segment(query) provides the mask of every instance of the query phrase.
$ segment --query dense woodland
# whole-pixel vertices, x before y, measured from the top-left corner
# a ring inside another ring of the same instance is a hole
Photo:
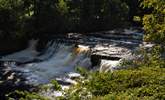
[[[0,43],[5,49],[6,47],[2,45],[10,44],[12,42],[16,44],[24,43],[27,40],[31,38],[41,38],[45,36],[50,36],[60,34],[64,34],[70,32],[75,32],[84,33],[115,29],[118,28],[122,28],[134,26],[143,27],[145,32],[144,41],[156,44],[155,45],[150,52],[144,50],[138,51],[144,55],[144,59],[140,61],[134,61],[130,63],[125,63],[129,66],[136,66],[135,70],[132,68],[125,70],[117,71],[113,73],[103,73],[93,72],[93,73],[85,71],[81,68],[80,71],[86,78],[86,80],[91,80],[84,83],[80,82],[77,86],[73,86],[68,92],[65,98],[63,97],[57,99],[64,100],[124,100],[145,100],[165,100],[165,56],[165,1],[163,0],[0,0]],[[36,93],[22,92],[17,92],[17,94],[21,95],[23,100],[30,100],[35,98],[37,100],[48,100],[41,96]],[[59,89],[58,83],[54,82],[55,86],[55,89]],[[93,96],[91,98],[89,94]]]
[[[24,47],[24,45],[29,38],[39,38],[47,36],[50,37],[51,35],[64,34],[70,32],[78,32],[82,33],[87,32],[93,32],[118,28],[127,27],[134,25],[140,25],[142,22],[134,22],[134,16],[139,16],[141,19],[146,12],[147,14],[150,9],[143,10],[139,3],[142,1],[134,0],[135,1],[127,0],[89,0],[45,0],[47,1],[41,0],[4,0],[0,0],[0,37],[1,51],[6,51],[11,52],[9,51],[17,50]],[[9,45],[12,43],[16,45],[10,48],[6,47],[5,43]]]
[[[87,32],[104,30],[108,30],[127,26],[128,27],[132,25],[141,25],[143,15],[144,17],[144,25],[145,29],[149,29],[148,21],[152,20],[153,24],[157,22],[157,29],[161,28],[162,24],[164,24],[164,6],[164,1],[156,0],[150,3],[151,2],[147,0],[141,1],[143,0],[132,0],[134,1],[128,0],[89,0],[91,1],[85,0],[49,0],[45,1],[41,0],[14,0],[16,1],[10,0],[0,0],[0,23],[1,25],[0,30],[0,34],[1,39],[7,39],[23,37],[37,37],[48,34],[58,34],[70,32]],[[138,20],[140,22],[134,22]]]
[[[58,34],[70,32],[88,32],[95,31],[106,30],[127,26],[131,24],[132,24],[134,16],[138,16],[138,14],[141,18],[145,13],[139,5],[141,1],[135,0],[134,1],[128,0],[89,0],[45,0],[47,1],[41,0],[6,0],[1,0],[0,3],[0,20],[1,28],[0,26],[1,34],[1,38],[6,39],[10,38],[29,37],[38,37],[43,35],[52,34]]]

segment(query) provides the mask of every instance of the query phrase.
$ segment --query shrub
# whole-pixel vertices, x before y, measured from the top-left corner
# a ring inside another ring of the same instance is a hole
[[[76,97],[80,99],[80,100],[84,100],[82,98],[86,97],[86,100],[92,99],[93,100],[118,100],[122,99],[129,100],[135,99],[139,100],[142,99],[149,100],[153,100],[157,99],[161,100],[165,99],[165,68],[159,68],[147,67],[143,66],[138,69],[132,69],[122,70],[116,71],[112,73],[103,73],[95,72],[91,74],[89,80],[81,83],[76,86],[72,87],[72,89],[70,89],[68,95],[67,93],[67,98],[69,98],[69,100]]]

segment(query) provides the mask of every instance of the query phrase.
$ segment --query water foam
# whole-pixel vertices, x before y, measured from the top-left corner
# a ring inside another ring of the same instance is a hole
[[[75,72],[75,68],[79,66],[84,67],[90,67],[91,65],[89,55],[89,48],[85,46],[79,46],[62,44],[58,44],[55,42],[51,43],[49,43],[47,50],[45,50],[44,54],[36,57],[37,59],[41,59],[44,61],[39,62],[35,62],[13,67],[16,70],[22,71],[24,76],[27,80],[27,83],[30,84],[37,84],[48,83],[49,81],[58,77],[64,77],[71,72]],[[15,59],[17,59],[18,55],[23,54],[21,53],[17,53],[13,55],[15,55]]]

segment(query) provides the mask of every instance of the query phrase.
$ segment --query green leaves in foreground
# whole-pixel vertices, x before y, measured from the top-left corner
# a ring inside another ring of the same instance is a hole
[[[10,100],[50,100],[46,98],[38,94],[39,93],[25,91],[19,91],[15,90],[17,91],[13,92],[13,94],[8,94],[10,95],[14,95],[14,93],[17,97],[16,96],[17,99],[10,97],[7,98]]]
[[[51,84],[53,84],[53,88],[58,91],[59,90],[63,89],[61,87],[56,80],[53,80],[52,79]]]
[[[124,70],[116,71],[112,73],[101,73],[95,72],[90,76],[91,78],[87,81],[85,83],[81,83],[73,88],[72,90],[69,90],[70,95],[67,97],[70,99],[73,97],[78,96],[79,98],[90,97],[90,99],[95,100],[122,100],[120,99],[125,100],[139,100],[143,99],[148,100],[156,100],[156,99],[160,100],[164,100],[165,98],[165,68],[164,68],[142,67],[141,68],[132,70]],[[91,94],[91,96],[87,95],[80,95],[83,94],[87,93],[90,94],[88,92],[92,93]],[[78,92],[71,93],[73,92],[70,91],[75,91],[78,90]]]

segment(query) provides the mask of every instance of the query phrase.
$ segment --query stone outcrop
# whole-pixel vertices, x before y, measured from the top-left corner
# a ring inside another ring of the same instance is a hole
[[[79,66],[80,67],[84,67],[90,69],[94,68],[92,67],[96,67],[101,71],[109,71],[117,69],[119,69],[118,65],[122,59],[130,59],[132,55],[132,51],[133,51],[140,46],[139,45],[143,43],[142,39],[143,37],[143,33],[138,30],[132,29],[124,29],[119,31],[117,30],[101,32],[84,34],[72,33],[68,33],[68,36],[62,37],[56,37],[47,43],[47,44],[44,49],[39,52],[36,51],[37,40],[32,40],[28,48],[24,50],[5,56],[0,59],[1,62],[15,62],[15,66],[14,64],[9,64],[6,66],[13,66],[11,67],[14,71],[16,69],[22,72],[26,78],[29,75],[34,75],[27,78],[33,83],[35,80],[38,77],[41,82],[42,82],[42,80],[46,78],[51,79],[56,76],[66,73],[74,71],[75,67]],[[57,72],[57,75],[53,74]],[[31,73],[32,74],[27,74],[27,73]],[[36,73],[37,76],[35,76]]]

